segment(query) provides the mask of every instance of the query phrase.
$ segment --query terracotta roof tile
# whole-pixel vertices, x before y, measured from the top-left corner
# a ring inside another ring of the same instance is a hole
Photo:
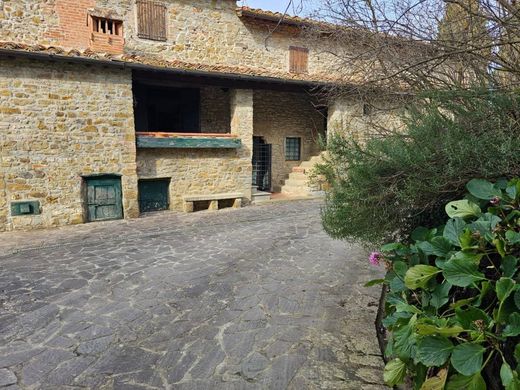
[[[342,28],[341,26],[331,23],[321,21],[309,18],[305,18],[297,16],[294,16],[277,12],[268,11],[260,9],[244,6],[237,8],[237,14],[241,17],[247,17],[257,19],[284,24],[303,26],[325,27],[328,29],[333,29]]]

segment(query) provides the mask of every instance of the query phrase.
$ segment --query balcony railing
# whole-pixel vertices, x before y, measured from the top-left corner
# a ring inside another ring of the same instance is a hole
[[[138,148],[189,148],[194,149],[199,148],[234,149],[239,149],[242,145],[241,139],[232,134],[198,133],[176,133],[154,132],[136,132],[136,140]]]

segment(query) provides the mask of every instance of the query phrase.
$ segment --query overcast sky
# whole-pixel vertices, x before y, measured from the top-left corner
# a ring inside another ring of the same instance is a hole
[[[252,8],[260,8],[266,10],[282,12],[286,9],[289,0],[242,0],[241,3],[242,5],[246,5]],[[311,8],[311,1],[305,0],[306,8],[303,13],[304,14],[310,12]],[[290,14],[294,14],[294,10],[290,9],[289,12]]]

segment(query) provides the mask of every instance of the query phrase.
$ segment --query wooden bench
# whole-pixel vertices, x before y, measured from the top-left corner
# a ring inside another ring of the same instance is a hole
[[[189,213],[194,211],[194,202],[203,201],[208,201],[210,202],[208,210],[219,210],[219,201],[224,200],[233,200],[232,208],[240,208],[242,205],[242,198],[244,197],[243,193],[222,193],[220,194],[194,195],[189,195],[183,196],[184,204],[184,211]]]

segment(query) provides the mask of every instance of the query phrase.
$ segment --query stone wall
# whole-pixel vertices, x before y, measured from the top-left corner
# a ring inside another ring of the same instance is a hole
[[[230,133],[231,129],[230,124],[231,120],[230,113],[230,90],[225,88],[213,87],[202,87],[200,95],[201,99],[200,103],[200,116],[201,132],[206,133]]]
[[[138,216],[135,138],[133,119],[131,74],[127,71],[90,67],[1,59],[0,64],[0,145],[3,179],[0,185],[0,229],[21,229],[81,223],[85,220],[82,191],[83,181],[82,176],[96,174],[122,174],[123,204],[125,218]],[[41,215],[16,217],[9,216],[8,203],[21,200],[38,200],[41,205]],[[5,189],[6,207],[2,207],[2,185]]]
[[[362,142],[372,133],[380,131],[383,129],[395,131],[402,129],[403,125],[399,115],[405,107],[404,102],[396,100],[393,102],[387,99],[372,98],[369,104],[358,97],[349,97],[347,96],[334,99],[329,105],[328,118],[328,136],[335,134],[351,137]],[[364,109],[364,105],[368,105],[368,107]]]
[[[231,90],[226,93],[228,97],[228,111],[222,114],[231,120],[226,123],[232,133],[240,137],[243,147],[238,149],[139,149],[137,153],[137,172],[140,179],[165,178],[171,178],[170,189],[170,210],[183,210],[183,195],[199,195],[234,192],[242,192],[246,201],[251,199],[251,191],[252,171],[251,164],[252,154],[253,108],[252,91],[246,90]]]
[[[254,135],[263,137],[267,144],[272,144],[272,185],[274,191],[279,191],[285,180],[294,167],[299,166],[301,162],[319,154],[320,150],[317,143],[318,134],[325,134],[325,118],[312,104],[313,100],[309,95],[302,93],[292,93],[255,90],[254,103]],[[301,161],[285,161],[285,137],[301,137]]]
[[[322,76],[328,78],[337,73],[337,58],[329,53],[338,52],[338,47],[330,38],[324,37],[318,40],[310,39],[297,28],[284,26],[275,27],[274,23],[254,22],[247,18],[240,18],[236,12],[236,2],[231,0],[161,0],[167,7],[167,41],[163,42],[142,39],[137,36],[135,0],[46,0],[38,3],[33,0],[4,0],[0,5],[0,41],[13,41],[18,43],[53,45],[66,48],[83,50],[89,48],[102,51],[102,47],[92,46],[92,36],[91,29],[87,24],[89,9],[95,9],[97,14],[115,15],[124,21],[123,29],[126,53],[144,55],[151,54],[165,60],[180,60],[192,63],[214,66],[219,65],[268,70],[274,73],[287,73],[289,69],[289,45],[309,48],[309,73],[319,79]],[[105,51],[118,53],[121,49],[117,48]]]

